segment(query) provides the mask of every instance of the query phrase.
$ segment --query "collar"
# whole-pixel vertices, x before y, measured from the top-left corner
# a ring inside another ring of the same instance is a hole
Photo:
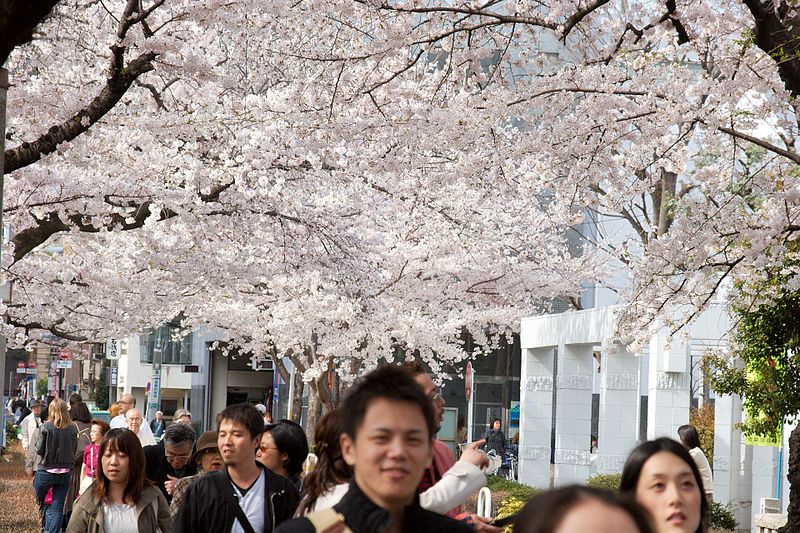
[[[389,512],[372,502],[362,491],[353,478],[350,482],[348,491],[341,500],[334,508],[345,516],[347,525],[354,531],[365,532],[380,532],[384,530],[390,519]],[[413,517],[415,509],[419,509],[419,497],[415,494],[414,501],[404,509],[404,529],[408,524],[409,519]]]

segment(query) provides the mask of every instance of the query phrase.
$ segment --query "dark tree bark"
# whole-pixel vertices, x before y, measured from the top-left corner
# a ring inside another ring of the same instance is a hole
[[[764,2],[763,0],[742,0],[750,11],[754,19],[754,42],[763,51],[771,56],[777,65],[780,76],[786,87],[794,98],[800,96],[800,41],[800,12],[797,12],[795,2],[781,1]]]
[[[10,54],[16,47],[31,41],[33,32],[37,25],[43,21],[58,2],[58,0],[0,0],[0,66],[4,65]]]
[[[800,427],[793,429],[789,439],[789,450],[787,479],[790,485],[789,498],[789,502],[787,510],[788,514],[788,521],[786,526],[780,529],[780,533],[800,533]]]

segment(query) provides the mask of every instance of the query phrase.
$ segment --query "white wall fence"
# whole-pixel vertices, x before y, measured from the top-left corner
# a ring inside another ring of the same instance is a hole
[[[692,357],[710,350],[726,352],[730,321],[723,305],[714,305],[692,325],[686,338],[668,340],[662,331],[651,337],[646,358],[630,353],[613,338],[619,306],[525,318],[521,325],[522,364],[519,469],[520,481],[540,488],[584,482],[594,470],[600,473],[619,473],[631,450],[639,443],[641,398],[647,396],[647,439],[662,437],[677,438],[677,428],[689,422],[691,373],[701,371],[691,367]],[[764,497],[777,497],[784,509],[788,501],[786,483],[776,495],[779,475],[785,480],[785,468],[779,467],[777,448],[747,446],[736,426],[742,419],[742,406],[738,397],[715,397],[714,497],[716,501],[735,504],[740,531],[760,531],[752,515],[752,502]],[[592,394],[599,392],[598,454],[591,469],[589,449],[592,419]],[[599,374],[594,352],[600,352]]]

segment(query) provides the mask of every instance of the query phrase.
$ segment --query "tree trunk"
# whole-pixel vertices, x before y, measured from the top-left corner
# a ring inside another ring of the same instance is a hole
[[[677,183],[677,174],[662,170],[660,199],[661,203],[660,207],[658,211],[659,215],[657,220],[658,234],[660,236],[665,235],[668,231],[674,219],[674,214],[671,213],[672,203],[675,199]]]
[[[290,350],[283,356],[289,358],[296,370],[294,374],[294,384],[292,404],[293,407],[292,412],[288,413],[289,419],[295,422],[300,423],[302,412],[302,398],[304,391],[304,383],[302,380],[302,374],[305,369],[301,362]],[[284,383],[290,384],[292,378],[291,374],[286,367],[281,358],[277,358],[277,350],[274,350],[270,355],[273,361],[274,366]]]
[[[780,529],[780,533],[800,533],[800,426],[792,431],[789,440],[788,472],[787,479],[790,485],[788,512],[788,520],[786,526]]]

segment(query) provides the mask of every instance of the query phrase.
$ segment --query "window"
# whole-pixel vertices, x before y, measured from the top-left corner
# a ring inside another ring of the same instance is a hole
[[[191,348],[192,346],[192,333],[176,340],[175,335],[179,329],[179,325],[177,321],[173,321],[154,330],[148,334],[140,337],[141,350],[140,361],[143,363],[152,363],[157,350],[161,350],[162,364],[191,364],[192,360]]]

